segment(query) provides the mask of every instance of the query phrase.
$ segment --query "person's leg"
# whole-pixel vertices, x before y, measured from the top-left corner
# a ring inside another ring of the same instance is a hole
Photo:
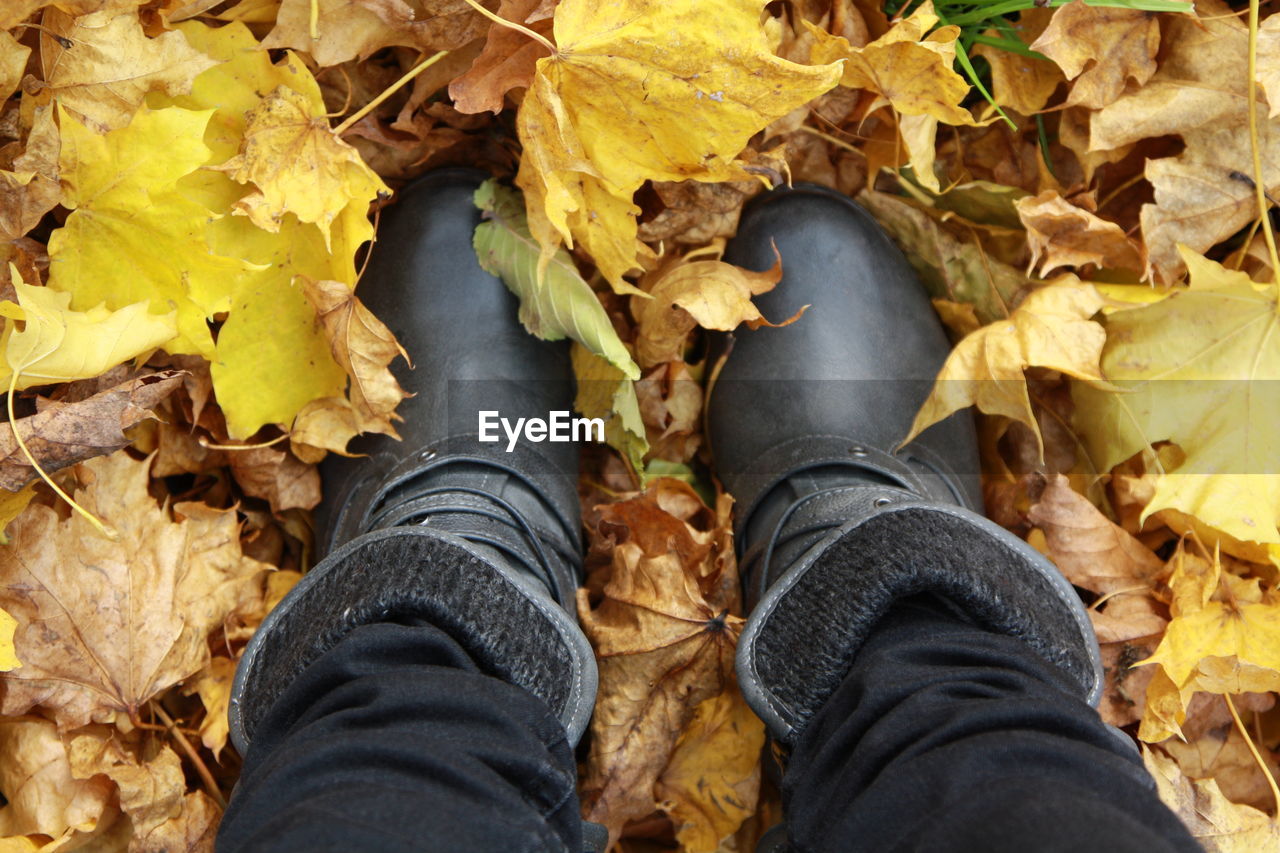
[[[525,690],[482,673],[463,647],[445,632],[420,620],[359,626],[305,670],[275,702],[258,727],[217,841],[220,853],[267,851],[275,853],[366,850],[393,851],[573,851],[583,850],[573,753],[562,724],[544,702]]]
[[[789,838],[797,851],[896,850],[961,851],[1132,851],[1138,853],[1200,850],[1185,829],[1161,802],[1135,751],[1104,723],[1061,673],[1019,639],[983,629],[924,599],[896,603],[871,633],[840,686],[816,714],[795,743],[783,787]]]

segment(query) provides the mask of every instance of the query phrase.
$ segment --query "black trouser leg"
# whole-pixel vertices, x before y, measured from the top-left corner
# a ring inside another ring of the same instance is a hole
[[[526,691],[481,673],[460,645],[443,631],[426,624],[376,624],[358,627],[302,673],[275,704],[255,734],[240,781],[219,831],[219,852],[321,853],[325,851],[455,851],[510,853],[583,850],[573,753],[561,724],[543,702]]]
[[[784,811],[793,848],[808,853],[905,850],[1031,853],[1054,851],[1160,853],[1200,849],[1174,815],[1158,800],[1153,784],[1137,756],[1062,679],[1056,670],[1018,639],[984,630],[925,600],[898,603],[875,629],[838,690],[808,725],[795,745],[784,781]]]

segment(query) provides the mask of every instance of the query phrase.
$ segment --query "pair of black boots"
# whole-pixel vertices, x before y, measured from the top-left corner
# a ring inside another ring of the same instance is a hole
[[[756,302],[768,317],[788,316],[807,303],[810,311],[791,327],[736,333],[717,342],[727,357],[707,405],[708,434],[719,476],[738,502],[737,539],[751,611],[738,651],[737,672],[744,694],[775,740],[787,746],[837,686],[871,628],[895,600],[928,593],[987,628],[1018,636],[1067,673],[1081,695],[1095,705],[1101,693],[1101,666],[1094,633],[1073,588],[1040,554],[973,511],[981,506],[975,434],[966,414],[936,425],[906,448],[897,449],[949,348],[925,294],[901,255],[870,217],[848,198],[817,187],[769,192],[748,206],[725,260],[756,271],[773,266],[775,244],[784,264],[781,284]],[[265,620],[238,666],[231,707],[231,736],[243,754],[267,710],[298,673],[356,625],[398,618],[424,618],[456,638],[490,673],[535,693],[558,715],[574,744],[586,729],[596,696],[595,658],[572,613],[581,564],[576,444],[479,441],[479,412],[492,411],[513,422],[572,409],[574,385],[566,347],[537,341],[517,324],[515,300],[500,281],[478,267],[471,236],[480,216],[471,198],[483,174],[450,169],[430,174],[409,188],[385,217],[361,294],[417,362],[405,386],[416,394],[401,405],[403,442],[373,436],[355,448],[370,458],[327,462],[325,511],[320,518],[320,550],[329,553]]]

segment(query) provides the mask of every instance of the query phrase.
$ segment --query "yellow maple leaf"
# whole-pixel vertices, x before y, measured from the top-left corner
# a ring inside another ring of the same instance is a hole
[[[1148,705],[1139,734],[1146,741],[1157,741],[1179,733],[1190,697],[1197,691],[1226,694],[1280,690],[1280,602],[1273,591],[1261,589],[1258,578],[1244,579],[1224,571],[1219,561],[1188,554],[1180,549],[1172,560],[1174,568],[1168,583],[1174,597],[1170,609],[1172,618],[1154,654],[1135,665],[1159,664],[1164,678],[1153,678],[1148,690]]]
[[[47,31],[63,40],[64,48],[51,39],[45,49],[45,94],[55,96],[60,105],[100,132],[126,126],[148,92],[160,90],[173,94],[189,91],[193,78],[216,62],[190,47],[181,33],[166,32],[153,39],[145,35],[136,10],[119,13],[104,11],[77,18],[56,10],[50,12],[43,22]]]
[[[245,214],[265,231],[277,232],[286,213],[293,213],[302,222],[317,224],[328,244],[331,224],[350,204],[368,206],[380,195],[391,191],[363,161],[357,151],[332,132],[322,99],[309,98],[290,87],[281,85],[248,113],[241,153],[216,168],[243,184],[252,183],[257,189],[235,203],[236,211]]]
[[[1030,402],[1023,373],[1026,367],[1045,367],[1081,379],[1103,381],[1098,364],[1106,336],[1101,325],[1089,319],[1103,306],[1097,290],[1072,276],[1063,276],[1046,286],[1031,292],[1009,318],[983,327],[964,338],[947,357],[928,398],[917,415],[904,445],[925,429],[960,409],[974,404],[986,414],[1002,415],[1024,423],[1039,437],[1039,430]]]
[[[1182,260],[1190,269],[1190,288],[1178,290],[1154,304],[1112,313],[1106,320],[1108,340],[1100,364],[1116,390],[1079,386],[1072,390],[1077,403],[1076,426],[1098,470],[1107,470],[1153,443],[1172,440],[1186,456],[1179,466],[1165,466],[1142,518],[1167,508],[1189,514],[1243,542],[1280,543],[1280,439],[1274,427],[1280,420],[1280,334],[1276,334],[1280,319],[1276,284],[1257,285],[1242,273],[1230,271],[1183,247]]]
[[[864,47],[855,48],[844,38],[832,35],[805,21],[815,40],[811,53],[811,61],[822,63],[845,59],[841,85],[869,91],[878,96],[870,109],[888,106],[898,115],[898,127],[917,180],[935,193],[941,190],[933,170],[936,130],[939,121],[954,125],[973,125],[976,121],[959,103],[969,94],[969,84],[952,69],[956,55],[955,43],[961,29],[949,25],[933,30],[939,19],[930,2],[926,2],[907,18],[894,24],[884,35]]]
[[[556,52],[541,60],[518,114],[518,132],[525,149],[516,183],[525,191],[531,230],[549,259],[562,240],[572,247],[576,240],[588,251],[607,280],[620,292],[636,292],[622,277],[637,264],[635,191],[647,180],[716,182],[751,178],[734,160],[751,136],[771,122],[832,88],[840,75],[838,64],[807,68],[775,57],[770,28],[760,26],[761,0],[731,0],[718,4],[713,13],[699,0],[627,0],[609,5],[585,0],[565,0],[556,7],[554,22]]]
[[[114,312],[100,305],[83,312],[69,310],[71,295],[24,283],[16,267],[10,266],[10,276],[19,303],[0,302],[0,315],[24,323],[21,331],[7,323],[3,336],[5,365],[0,366],[0,385],[21,388],[95,377],[118,364],[154,350],[173,338],[176,331],[175,312],[162,315],[149,314],[149,302],[134,303]],[[14,372],[18,373],[16,383],[12,382]]]

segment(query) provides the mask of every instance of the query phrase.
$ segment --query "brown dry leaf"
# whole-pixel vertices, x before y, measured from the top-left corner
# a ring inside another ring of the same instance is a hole
[[[1160,45],[1159,17],[1156,13],[1134,9],[1093,6],[1082,0],[1076,0],[1057,9],[1049,25],[1031,47],[1054,61],[1073,82],[1067,103],[1097,109],[1112,103],[1123,93],[1130,79],[1138,86],[1145,84],[1156,71],[1155,57]]]
[[[43,402],[36,414],[18,419],[17,423],[28,449],[47,472],[56,471],[81,461],[113,452],[130,444],[124,431],[155,416],[153,409],[181,385],[182,371],[169,370],[133,378],[78,402]],[[38,476],[14,439],[12,425],[0,424],[0,488],[15,491]]]
[[[117,541],[109,541],[78,513],[64,519],[47,506],[33,505],[9,526],[14,545],[0,551],[0,602],[20,623],[14,640],[23,667],[0,675],[5,684],[0,712],[19,715],[40,704],[65,730],[96,722],[117,722],[127,727],[148,699],[200,670],[210,660],[206,639],[232,612],[252,610],[261,599],[261,573],[266,567],[241,555],[236,514],[191,503],[174,506],[174,518],[148,494],[149,464],[122,452],[83,463],[78,471],[85,485],[75,493],[80,505],[119,532]]]
[[[713,517],[690,486],[665,477],[634,498],[601,507],[595,536],[617,542],[598,605],[592,607],[586,590],[579,591],[579,613],[583,628],[595,648],[600,670],[600,689],[592,725],[591,751],[581,788],[585,816],[606,826],[614,843],[628,821],[646,816],[656,809],[654,787],[698,704],[724,691],[732,680],[734,648],[743,620],[731,614],[738,597],[736,568],[729,529],[731,499],[723,495]]]
[[[761,326],[785,326],[800,318],[807,306],[791,317],[776,324],[765,319],[751,301],[751,297],[771,291],[781,278],[782,269],[779,257],[772,269],[761,272],[752,272],[721,261],[687,261],[666,265],[642,279],[642,289],[652,298],[634,297],[631,306],[637,325],[636,358],[643,369],[663,362],[680,360],[688,334],[697,326],[713,330],[729,331],[744,323],[752,330]]]
[[[682,735],[666,768],[655,787],[655,795],[675,826],[676,839],[685,853],[715,853],[723,840],[736,832],[745,820],[755,814],[760,785],[760,759],[765,740],[764,725],[747,705],[740,692],[734,688],[705,700],[696,708],[693,719]]]
[[[304,279],[302,284],[305,295],[316,311],[336,361],[350,377],[349,399],[357,420],[358,431],[380,433],[399,438],[391,422],[400,419],[394,414],[398,403],[407,396],[389,369],[389,365],[396,357],[409,358],[390,330],[363,305],[349,286],[341,282]]]
[[[1163,561],[1128,533],[1105,517],[1087,498],[1073,490],[1066,476],[1057,473],[1049,480],[1039,500],[1030,510],[1029,520],[1045,532],[1050,557],[1071,583],[1099,594],[1106,594],[1138,586],[1149,587],[1164,571]]]
[[[201,791],[196,791],[185,796],[176,815],[144,834],[135,834],[130,853],[213,853],[221,811],[211,798]]]
[[[321,498],[320,476],[315,466],[301,461],[289,451],[270,447],[259,447],[230,452],[230,462],[232,475],[246,495],[268,501],[273,512],[279,513],[294,508],[309,510],[318,505]]]
[[[979,43],[971,50],[974,54],[985,58],[991,67],[993,96],[1000,105],[1027,115],[1040,111],[1065,77],[1052,62]],[[1054,11],[1047,8],[1035,8],[1022,11],[1017,21],[1013,21],[1008,24],[1024,44],[1031,44],[1040,36],[1050,21]]]
[[[115,787],[106,779],[79,779],[73,775],[66,748],[53,722],[33,718],[0,721],[0,785],[7,803],[0,811],[0,838],[22,835],[45,835],[57,839],[72,833],[93,831],[108,807]]]
[[[484,33],[489,23],[462,0],[317,0],[317,39],[311,39],[311,17],[314,0],[284,0],[275,18],[275,26],[263,42],[264,48],[289,48],[310,53],[320,66],[328,66],[367,56],[384,47],[399,45],[418,48],[424,51],[450,50],[461,47]]]
[[[50,210],[58,204],[61,197],[61,188],[59,184],[59,163],[60,141],[53,114],[53,108],[37,108],[23,153],[14,159],[12,171],[0,170],[0,243],[17,240],[31,231]],[[26,277],[27,282],[38,279]]]
[[[225,657],[213,657],[207,667],[189,681],[184,691],[189,695],[197,692],[205,709],[205,716],[199,728],[202,743],[218,759],[227,742],[229,734],[229,721],[228,716],[231,686],[236,666],[235,662]]]
[[[1119,226],[1067,201],[1055,190],[1049,189],[1033,197],[1025,197],[1015,202],[1018,214],[1027,230],[1027,241],[1032,253],[1032,266],[1039,262],[1039,276],[1044,277],[1052,270],[1065,266],[1077,267],[1092,264],[1102,268],[1141,271],[1144,267],[1140,244],[1128,237]]]
[[[1172,809],[1208,853],[1254,853],[1280,848],[1280,824],[1264,812],[1228,801],[1214,780],[1193,780],[1188,778],[1174,760],[1158,750],[1143,748],[1144,764],[1154,778],[1162,801]]]
[[[101,132],[125,127],[149,91],[161,91],[173,96],[190,93],[194,78],[218,62],[191,48],[181,32],[166,32],[155,38],[146,37],[135,10],[119,14],[107,11],[77,18],[52,9],[43,19],[47,34],[42,40],[43,92],[56,98],[60,104],[87,125]],[[58,37],[74,47],[65,48],[49,35]]]
[[[1247,27],[1219,0],[1199,0],[1196,17],[1182,14],[1168,18],[1164,59],[1148,83],[1092,115],[1090,123],[1090,149],[1098,150],[1118,149],[1143,139],[1171,135],[1180,136],[1186,148],[1175,156],[1146,160],[1145,175],[1154,189],[1155,203],[1142,206],[1141,225],[1148,256],[1149,272],[1160,284],[1176,281],[1186,268],[1177,246],[1182,243],[1201,254],[1249,224],[1257,215],[1250,138],[1247,126]],[[1280,120],[1259,121],[1259,139],[1266,189],[1273,197],[1280,193],[1280,171],[1273,165],[1280,161]]]
[[[533,81],[536,62],[550,54],[545,47],[522,33],[495,24],[490,27],[483,50],[466,73],[451,82],[448,91],[456,109],[464,113],[499,112],[503,109],[506,92],[518,88],[528,88]],[[496,14],[505,20],[526,25],[543,36],[550,36],[552,28],[546,0],[502,0]]]
[[[87,780],[104,776],[117,786],[119,807],[130,817],[135,835],[144,839],[149,832],[176,815],[180,809],[186,785],[180,758],[167,746],[161,746],[158,752],[145,760],[139,760],[132,749],[119,742],[117,733],[113,730],[77,735],[68,742],[67,753],[72,775],[77,779]]]

